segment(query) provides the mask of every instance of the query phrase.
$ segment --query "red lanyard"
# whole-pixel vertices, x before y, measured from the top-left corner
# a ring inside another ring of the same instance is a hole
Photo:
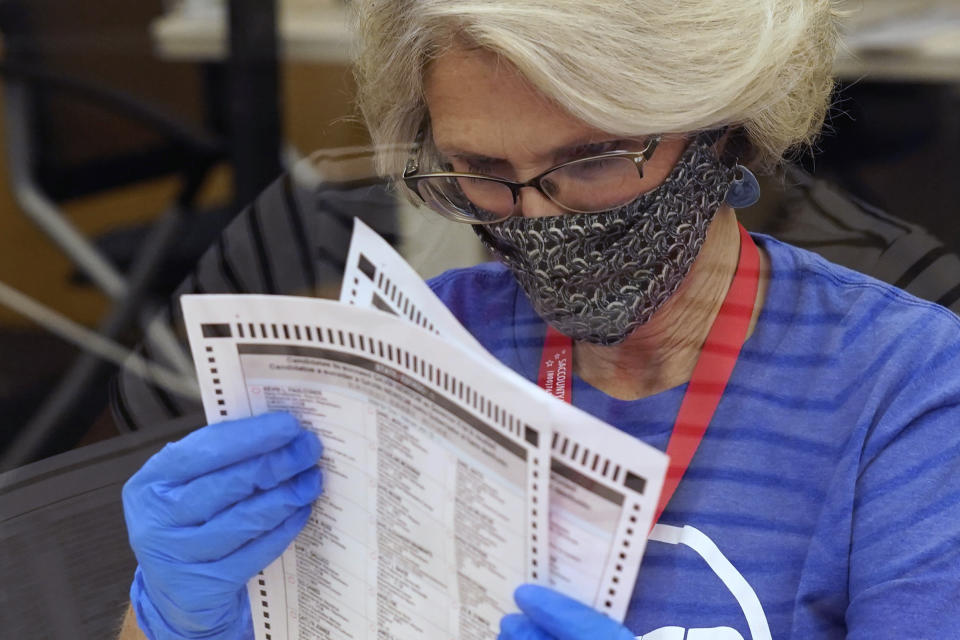
[[[719,404],[747,335],[757,293],[759,278],[759,252],[750,234],[740,225],[741,250],[737,270],[720,310],[712,325],[697,361],[678,413],[666,450],[670,458],[664,486],[653,522],[657,522],[687,469]],[[572,340],[548,325],[537,384],[553,395],[568,402],[571,402],[572,374]]]

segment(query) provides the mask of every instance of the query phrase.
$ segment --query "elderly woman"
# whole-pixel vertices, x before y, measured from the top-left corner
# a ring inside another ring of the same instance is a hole
[[[774,168],[787,151],[812,143],[821,125],[831,92],[830,67],[836,43],[835,11],[829,0],[784,0],[647,2],[643,0],[369,0],[357,3],[362,46],[358,66],[361,107],[375,142],[389,149],[416,140],[414,153],[383,153],[380,168],[439,214],[468,223],[500,262],[446,273],[430,284],[468,329],[500,360],[535,381],[544,343],[573,346],[571,402],[638,438],[674,453],[673,487],[648,547],[624,626],[541,586],[516,591],[520,610],[501,621],[501,638],[798,638],[952,637],[960,622],[960,322],[950,312],[768,237],[753,237],[739,228],[734,208],[754,202],[758,191],[750,170]],[[220,515],[245,526],[245,544],[205,539],[207,557],[229,560],[229,571],[178,559],[173,547],[197,545],[203,525],[156,533],[136,523],[151,508],[150,487],[176,485],[170,465],[152,459],[129,485],[124,500],[140,567],[130,593],[137,621],[150,638],[245,638],[251,635],[243,584],[293,540],[320,489],[314,465],[320,447],[286,417],[251,418],[258,439],[229,461],[240,474],[271,467],[273,479],[244,484]],[[195,488],[216,487],[223,460],[209,453],[229,441],[228,429],[213,425],[177,444]],[[203,501],[200,492],[181,491],[184,504]],[[268,509],[264,495],[284,496]]]

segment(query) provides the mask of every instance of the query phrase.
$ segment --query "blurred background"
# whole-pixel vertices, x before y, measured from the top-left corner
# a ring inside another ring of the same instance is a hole
[[[175,330],[148,320],[164,310],[178,283],[193,276],[192,290],[204,290],[200,277],[190,272],[211,245],[221,262],[209,267],[231,282],[228,225],[243,226],[255,237],[272,229],[268,197],[246,209],[280,175],[294,175],[293,191],[316,189],[323,175],[300,179],[297,169],[316,150],[359,146],[369,141],[352,105],[351,42],[344,0],[0,0],[0,288],[0,317],[0,473],[73,450],[72,461],[96,459],[75,452],[137,429],[136,422],[117,415],[116,365],[87,353],[103,337],[107,349],[147,343],[150,357],[174,371],[191,369],[177,348]],[[798,157],[795,169],[762,179],[762,202],[741,213],[747,227],[804,246],[956,310],[960,309],[960,28],[960,0],[860,0],[849,4],[853,11],[836,68],[839,82],[825,134],[815,154]],[[419,212],[383,193],[340,209],[372,218],[424,276],[484,259],[470,230]],[[342,220],[325,219],[330,207],[310,218],[327,246],[302,246],[307,262],[319,255],[333,265],[347,249]],[[0,501],[17,482],[41,472],[23,471],[0,482]],[[103,484],[116,483],[143,458],[134,456]],[[31,320],[19,293],[60,315],[36,309]],[[169,416],[185,413],[162,398]],[[65,468],[49,460],[41,475]]]
[[[0,47],[2,58],[0,153],[0,281],[73,320],[129,347],[143,339],[145,316],[166,299],[224,227],[270,183],[313,150],[363,145],[369,140],[353,109],[349,32],[341,0],[240,1],[228,3],[212,0],[75,3],[64,0],[0,0]],[[65,386],[81,351],[22,315],[0,305],[0,451],[25,429],[52,431],[17,459],[21,463],[117,434],[107,404],[112,366],[87,366]],[[137,268],[147,276],[132,284]]]

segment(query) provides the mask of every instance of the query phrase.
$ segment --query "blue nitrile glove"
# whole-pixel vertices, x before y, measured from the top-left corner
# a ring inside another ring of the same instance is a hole
[[[528,584],[519,587],[514,595],[517,604],[523,613],[506,615],[501,621],[501,631],[497,640],[634,640],[635,635],[619,623],[590,607],[545,587]]]
[[[150,459],[123,487],[123,505],[130,542],[139,563],[129,595],[140,627],[151,640],[253,639],[245,582],[280,555],[306,523],[314,500],[321,494],[321,474],[316,465],[322,450],[318,437],[300,427],[290,414],[275,413],[207,426],[164,448]]]

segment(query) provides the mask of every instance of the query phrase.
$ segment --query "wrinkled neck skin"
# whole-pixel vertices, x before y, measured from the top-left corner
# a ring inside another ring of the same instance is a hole
[[[574,344],[574,370],[585,381],[609,395],[622,400],[634,400],[652,395],[689,381],[698,356],[735,274],[739,260],[740,240],[735,212],[725,204],[718,213],[710,227],[702,249],[688,275],[676,293],[651,319],[618,345],[604,346],[583,342]],[[761,249],[760,282],[749,331],[753,331],[769,281],[769,265],[767,256]]]

